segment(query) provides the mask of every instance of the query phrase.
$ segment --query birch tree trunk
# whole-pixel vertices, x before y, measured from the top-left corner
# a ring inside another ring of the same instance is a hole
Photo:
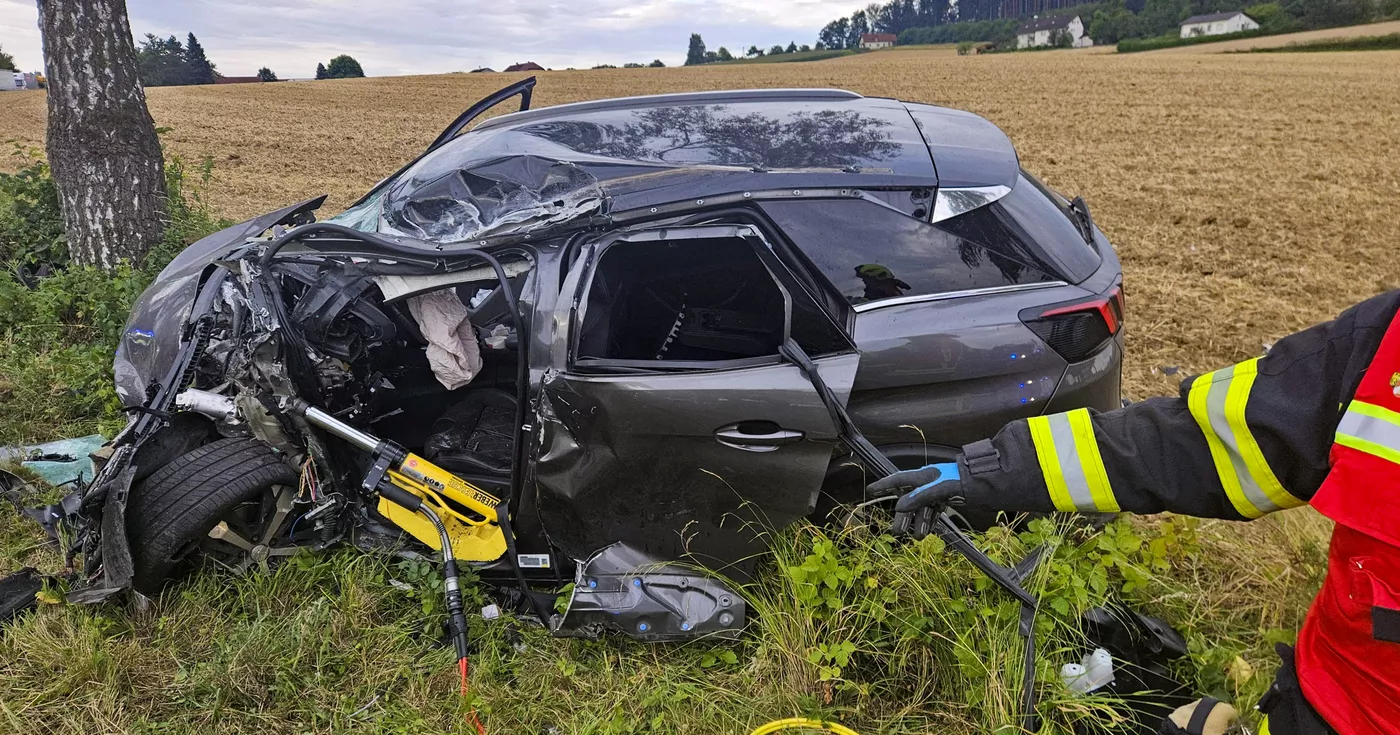
[[[63,211],[71,260],[110,269],[123,259],[139,263],[160,238],[164,219],[166,195],[162,153],[138,74],[135,50],[124,0],[37,0],[48,82],[47,154]]]

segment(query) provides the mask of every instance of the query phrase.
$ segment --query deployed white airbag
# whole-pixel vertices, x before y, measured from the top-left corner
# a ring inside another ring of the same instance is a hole
[[[482,368],[480,349],[467,309],[452,288],[430,292],[407,299],[409,310],[427,341],[426,355],[435,376],[448,390],[455,390],[470,383]]]

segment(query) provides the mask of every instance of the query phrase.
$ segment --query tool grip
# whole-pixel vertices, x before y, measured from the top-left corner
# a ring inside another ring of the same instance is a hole
[[[380,494],[390,501],[411,511],[418,512],[423,506],[423,499],[408,491],[386,482],[381,482],[378,489]]]

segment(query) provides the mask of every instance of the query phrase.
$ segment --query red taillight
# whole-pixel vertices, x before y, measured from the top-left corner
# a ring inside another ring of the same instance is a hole
[[[1124,304],[1121,287],[1115,286],[1105,296],[1074,304],[1058,307],[1045,311],[1040,314],[1041,319],[1057,316],[1095,311],[1101,316],[1111,335],[1116,335],[1121,328]]]
[[[1022,320],[1056,352],[1072,363],[1086,359],[1095,353],[1122,329],[1124,303],[1121,287],[1116,285],[1105,294],[1082,301],[1057,306],[1040,312],[1022,313]]]

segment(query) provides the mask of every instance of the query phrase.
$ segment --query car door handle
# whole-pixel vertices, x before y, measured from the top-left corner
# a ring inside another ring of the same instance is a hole
[[[771,422],[742,422],[721,427],[714,432],[715,437],[721,444],[741,450],[757,452],[772,452],[783,446],[801,442],[805,437],[805,433],[800,431],[785,429]]]

